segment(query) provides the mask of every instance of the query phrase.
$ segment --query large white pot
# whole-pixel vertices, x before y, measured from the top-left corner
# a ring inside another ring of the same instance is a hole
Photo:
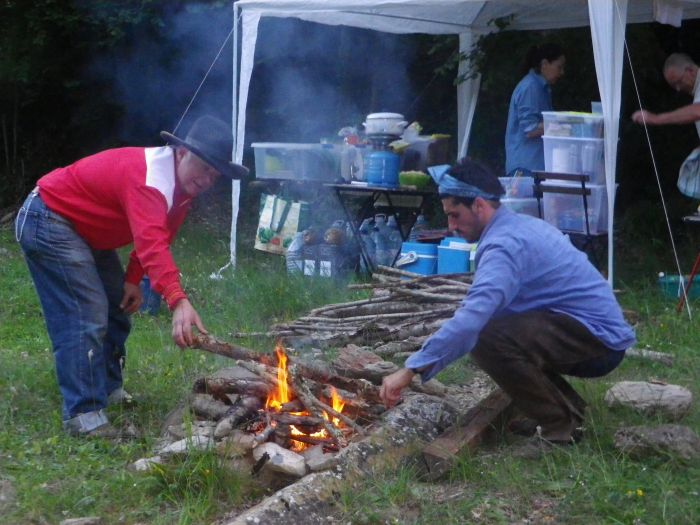
[[[366,134],[380,134],[401,135],[408,123],[404,119],[403,115],[396,113],[377,113],[369,114],[363,124]]]

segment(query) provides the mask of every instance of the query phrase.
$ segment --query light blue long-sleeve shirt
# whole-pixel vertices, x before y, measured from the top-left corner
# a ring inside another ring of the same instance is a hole
[[[559,230],[540,219],[515,213],[501,205],[481,235],[476,254],[477,269],[471,289],[452,318],[445,322],[437,332],[426,341],[421,349],[406,360],[405,367],[422,369],[421,377],[425,382],[452,362],[471,351],[476,344],[480,332],[490,319],[533,310],[551,311],[569,315],[583,324],[611,350],[625,350],[636,342],[634,331],[627,323],[609,285],[581,251],[577,250]]]
[[[542,111],[552,111],[551,89],[545,78],[531,69],[527,75],[520,81],[512,93],[509,108],[505,139],[506,155],[506,174],[510,173],[517,168],[524,168],[531,171],[544,169],[544,157],[543,142],[541,137],[528,138],[527,134],[534,130],[543,120]]]

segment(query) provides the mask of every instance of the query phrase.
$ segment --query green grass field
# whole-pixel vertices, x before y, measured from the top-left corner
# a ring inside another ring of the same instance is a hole
[[[138,458],[149,456],[166,415],[184,399],[195,379],[231,362],[196,350],[179,350],[170,339],[170,317],[164,308],[158,316],[135,315],[124,386],[138,397],[140,404],[132,413],[111,412],[112,419],[130,418],[144,434],[143,439],[118,446],[102,440],[84,441],[66,436],[61,430],[60,405],[51,352],[38,301],[10,226],[0,230],[0,393],[0,480],[9,480],[17,495],[12,504],[0,503],[0,524],[54,524],[68,518],[100,515],[106,524],[205,524],[249,504],[266,492],[245,473],[230,472],[214,454],[196,454],[147,474],[133,473],[125,468]],[[660,380],[688,387],[698,397],[700,361],[698,316],[675,315],[673,304],[648,283],[622,280],[621,303],[640,314],[639,346],[674,354],[676,361],[673,367],[628,358],[613,374],[600,380],[574,383],[591,406],[584,442],[535,461],[516,460],[504,442],[496,442],[462,458],[447,480],[439,483],[421,482],[409,464],[374,474],[348,486],[341,493],[334,518],[339,523],[460,523],[685,524],[700,523],[700,465],[666,457],[635,462],[616,451],[612,444],[614,432],[621,426],[662,423],[660,419],[644,417],[628,411],[611,411],[601,401],[608,386],[619,379]],[[232,331],[262,330],[276,321],[294,318],[314,306],[347,300],[354,295],[330,281],[287,278],[282,259],[243,248],[236,271],[226,270],[221,281],[208,276],[227,261],[228,243],[225,230],[194,220],[186,225],[174,248],[186,289],[211,333],[225,338]],[[469,367],[466,362],[444,371],[441,380],[458,384]],[[700,412],[696,405],[682,423],[700,432]],[[273,342],[256,339],[238,341],[245,346],[268,350]]]

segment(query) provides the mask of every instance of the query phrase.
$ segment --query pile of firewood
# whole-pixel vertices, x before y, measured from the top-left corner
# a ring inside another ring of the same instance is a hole
[[[361,300],[323,306],[312,310],[307,314],[291,322],[276,324],[267,332],[232,333],[233,337],[265,336],[278,338],[293,346],[298,340],[314,346],[341,347],[350,344],[373,347],[375,353],[384,357],[412,352],[420,348],[424,340],[436,330],[445,320],[449,319],[465,297],[471,285],[472,274],[431,275],[424,276],[381,265],[373,275],[373,283],[349,285],[349,289],[371,289],[371,297]]]
[[[286,364],[284,385],[280,380],[279,370],[280,354],[260,353],[204,335],[195,338],[194,347],[237,360],[237,365],[250,373],[231,376],[199,378],[192,389],[196,393],[205,393],[230,405],[229,394],[237,394],[237,400],[217,423],[217,434],[223,434],[224,428],[231,429],[254,413],[264,414],[264,426],[256,431],[256,441],[261,442],[275,439],[279,441],[296,441],[308,444],[324,444],[337,450],[346,445],[348,435],[365,435],[364,426],[371,424],[384,410],[379,395],[378,384],[393,364],[384,362],[378,357],[351,345],[341,350],[334,363],[283,355]],[[270,394],[283,388],[289,391],[290,401],[275,410],[260,411],[261,405]],[[341,398],[345,406],[342,412],[334,409],[330,402],[334,394]],[[290,432],[290,426],[308,429],[308,435],[295,435]],[[324,428],[329,435],[325,438],[310,437],[320,428]],[[340,427],[332,424],[331,419],[340,420]]]

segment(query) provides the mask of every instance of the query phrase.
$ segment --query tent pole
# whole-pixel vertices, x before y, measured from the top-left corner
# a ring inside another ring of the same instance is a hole
[[[231,126],[233,137],[233,149],[231,154],[233,162],[240,162],[241,159],[236,159],[238,148],[237,128],[238,118],[238,67],[239,59],[238,55],[239,51],[238,46],[239,37],[238,33],[240,17],[240,9],[236,2],[233,2],[233,27],[232,78],[232,107]],[[236,263],[237,215],[238,217],[240,194],[240,181],[234,180],[232,183],[232,197],[231,220],[230,243],[230,263],[235,269]]]

